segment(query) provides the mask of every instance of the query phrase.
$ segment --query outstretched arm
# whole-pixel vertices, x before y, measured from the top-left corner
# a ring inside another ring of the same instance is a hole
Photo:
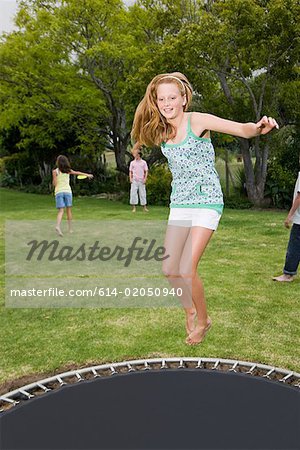
[[[91,174],[78,171],[71,170],[69,173],[69,174],[74,175],[83,175],[88,177],[89,178],[93,178],[93,175]]]
[[[248,122],[250,123],[241,123],[221,118],[210,114],[200,113],[195,112],[193,115],[193,127],[199,136],[205,130],[209,130],[232,135],[242,137],[248,139],[257,136],[266,134],[274,128],[279,128],[279,127],[275,119],[265,116],[257,123]]]

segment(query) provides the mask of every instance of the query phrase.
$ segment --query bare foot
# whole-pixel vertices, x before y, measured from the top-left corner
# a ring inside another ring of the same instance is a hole
[[[275,281],[282,282],[292,282],[294,279],[295,278],[291,275],[285,274],[283,274],[277,277],[273,277],[274,282]]]
[[[57,233],[59,236],[63,236],[63,234],[60,228],[61,227],[56,226],[55,229]]]
[[[190,333],[185,342],[189,345],[195,345],[201,343],[204,339],[206,334],[212,326],[212,322],[210,318],[208,317],[206,326],[201,326],[197,324],[193,331]]]
[[[144,211],[147,212],[149,212],[149,210],[145,207],[144,206]]]
[[[195,328],[195,319],[197,315],[196,310],[191,309],[193,310],[190,311],[186,311],[186,331],[188,336],[190,335]]]
[[[73,233],[73,229],[69,229],[69,233],[72,234]]]
[[[132,211],[134,214],[136,212],[136,208],[133,208]]]

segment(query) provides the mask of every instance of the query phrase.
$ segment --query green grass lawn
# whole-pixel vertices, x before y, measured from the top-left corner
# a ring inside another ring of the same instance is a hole
[[[272,276],[280,273],[283,265],[289,232],[282,226],[286,212],[241,210],[225,210],[221,223],[210,244],[199,267],[199,271],[204,281],[209,313],[213,321],[212,329],[203,343],[195,347],[185,346],[184,313],[179,308],[135,309],[14,309],[5,307],[4,290],[4,220],[55,219],[54,197],[21,193],[1,188],[1,251],[0,356],[0,383],[26,375],[38,373],[52,373],[73,364],[77,366],[142,358],[179,356],[194,357],[217,357],[257,362],[300,371],[299,322],[300,277],[292,283],[277,284],[272,281]],[[73,219],[114,219],[133,220],[129,205],[95,198],[74,198]],[[139,210],[135,216],[135,220],[155,219],[167,219],[168,208],[153,206],[148,215]]]

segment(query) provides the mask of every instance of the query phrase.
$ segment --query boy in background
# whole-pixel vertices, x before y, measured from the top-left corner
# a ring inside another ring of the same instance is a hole
[[[132,206],[132,212],[136,212],[136,206],[138,203],[138,198],[139,198],[141,206],[143,206],[144,211],[148,212],[147,206],[146,191],[146,182],[148,174],[148,167],[146,161],[143,160],[140,146],[134,146],[132,152],[134,159],[130,164],[129,170],[129,174],[131,186],[130,195],[130,203]]]

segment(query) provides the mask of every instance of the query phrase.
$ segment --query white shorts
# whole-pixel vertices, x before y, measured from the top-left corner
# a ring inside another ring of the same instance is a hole
[[[216,210],[207,208],[170,208],[170,212],[168,220],[168,224],[177,226],[188,227],[198,226],[206,228],[213,230],[217,229],[221,216]]]

